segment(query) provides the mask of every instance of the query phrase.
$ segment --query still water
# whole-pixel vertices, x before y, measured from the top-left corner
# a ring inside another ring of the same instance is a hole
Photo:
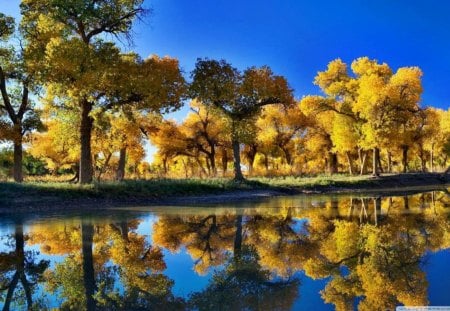
[[[230,205],[195,207],[164,207],[121,209],[78,215],[15,215],[0,219],[0,306],[3,310],[44,309],[89,310],[320,310],[387,310],[399,305],[450,305],[450,196],[447,190],[392,197],[336,196],[310,196],[282,197]]]

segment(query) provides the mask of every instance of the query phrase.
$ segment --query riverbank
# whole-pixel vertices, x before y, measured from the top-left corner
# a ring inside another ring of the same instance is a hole
[[[82,186],[66,183],[35,182],[19,184],[7,182],[0,183],[0,213],[61,210],[96,209],[123,206],[185,205],[230,203],[245,200],[253,200],[274,196],[304,194],[353,193],[376,195],[389,195],[448,189],[450,185],[450,179],[448,175],[444,180],[440,174],[432,173],[385,175],[380,177],[364,176],[347,176],[343,175],[311,177],[291,177],[253,178],[243,183],[237,183],[227,179],[158,179],[141,181],[109,182]]]

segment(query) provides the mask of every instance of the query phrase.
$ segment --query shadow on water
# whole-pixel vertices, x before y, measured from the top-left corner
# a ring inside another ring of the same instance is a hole
[[[178,207],[122,209],[85,215],[19,215],[0,221],[0,306],[3,310],[32,309],[38,310],[51,308],[97,310],[288,310],[308,305],[314,297],[301,294],[316,282],[322,287],[314,301],[316,310],[341,309],[393,309],[397,305],[431,305],[429,289],[434,280],[427,275],[429,267],[425,262],[436,254],[443,254],[449,261],[450,235],[450,197],[447,192],[432,192],[390,197],[356,195],[279,197],[254,203],[247,202],[226,206],[182,208]],[[193,272],[192,281],[180,278],[186,270]],[[434,289],[445,291],[450,282]],[[199,287],[195,280],[203,280],[203,285]]]

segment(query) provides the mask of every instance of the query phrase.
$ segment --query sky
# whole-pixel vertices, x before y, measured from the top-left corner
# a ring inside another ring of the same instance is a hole
[[[286,77],[297,98],[311,94],[320,94],[320,90],[312,82],[318,71],[323,71],[331,60],[338,58],[349,64],[356,58],[364,56],[386,63],[395,70],[404,66],[419,66],[423,72],[423,87],[422,106],[432,106],[448,109],[450,105],[450,0],[379,0],[375,1],[357,0],[258,0],[201,0],[145,0],[145,6],[153,11],[141,22],[137,22],[134,27],[134,47],[121,46],[127,50],[134,50],[144,57],[154,54],[178,58],[187,78],[194,67],[197,58],[225,59],[234,66],[242,70],[250,66],[269,65],[275,73]],[[19,16],[19,0],[0,0],[0,12]],[[187,107],[169,116],[181,121],[188,111]]]

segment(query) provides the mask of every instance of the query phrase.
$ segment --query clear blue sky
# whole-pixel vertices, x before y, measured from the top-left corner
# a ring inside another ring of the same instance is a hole
[[[367,56],[389,64],[394,69],[403,66],[418,66],[424,71],[423,82],[424,89],[422,105],[447,109],[450,105],[450,0],[379,0],[375,1],[355,0],[296,0],[239,1],[233,0],[189,0],[146,0],[146,6],[154,10],[145,23],[135,24],[135,50],[145,57],[151,54],[166,55],[178,58],[187,76],[198,57],[224,58],[240,69],[253,65],[269,65],[275,73],[286,76],[298,99],[303,95],[319,93],[318,88],[311,83],[317,71],[325,69],[328,62],[338,57],[349,63],[357,57]],[[18,0],[1,0],[0,11],[18,16]],[[172,116],[180,120],[187,113],[184,109]]]
[[[278,0],[258,1],[208,0],[146,0],[146,6],[153,9],[153,14],[148,17],[146,23],[135,24],[135,48],[143,57],[150,54],[167,55],[178,58],[186,74],[192,69],[197,57],[224,58],[240,69],[253,65],[269,65],[277,73],[287,77],[297,97],[320,91],[311,83],[317,71],[324,69],[329,61],[339,57],[349,63],[359,56],[368,56],[387,63],[395,69],[402,66],[419,66],[424,72],[423,83],[424,87],[423,104],[446,108],[450,105],[450,1],[440,0],[379,0],[375,1],[351,0],[282,1]],[[18,16],[19,0],[1,0],[0,11]]]

